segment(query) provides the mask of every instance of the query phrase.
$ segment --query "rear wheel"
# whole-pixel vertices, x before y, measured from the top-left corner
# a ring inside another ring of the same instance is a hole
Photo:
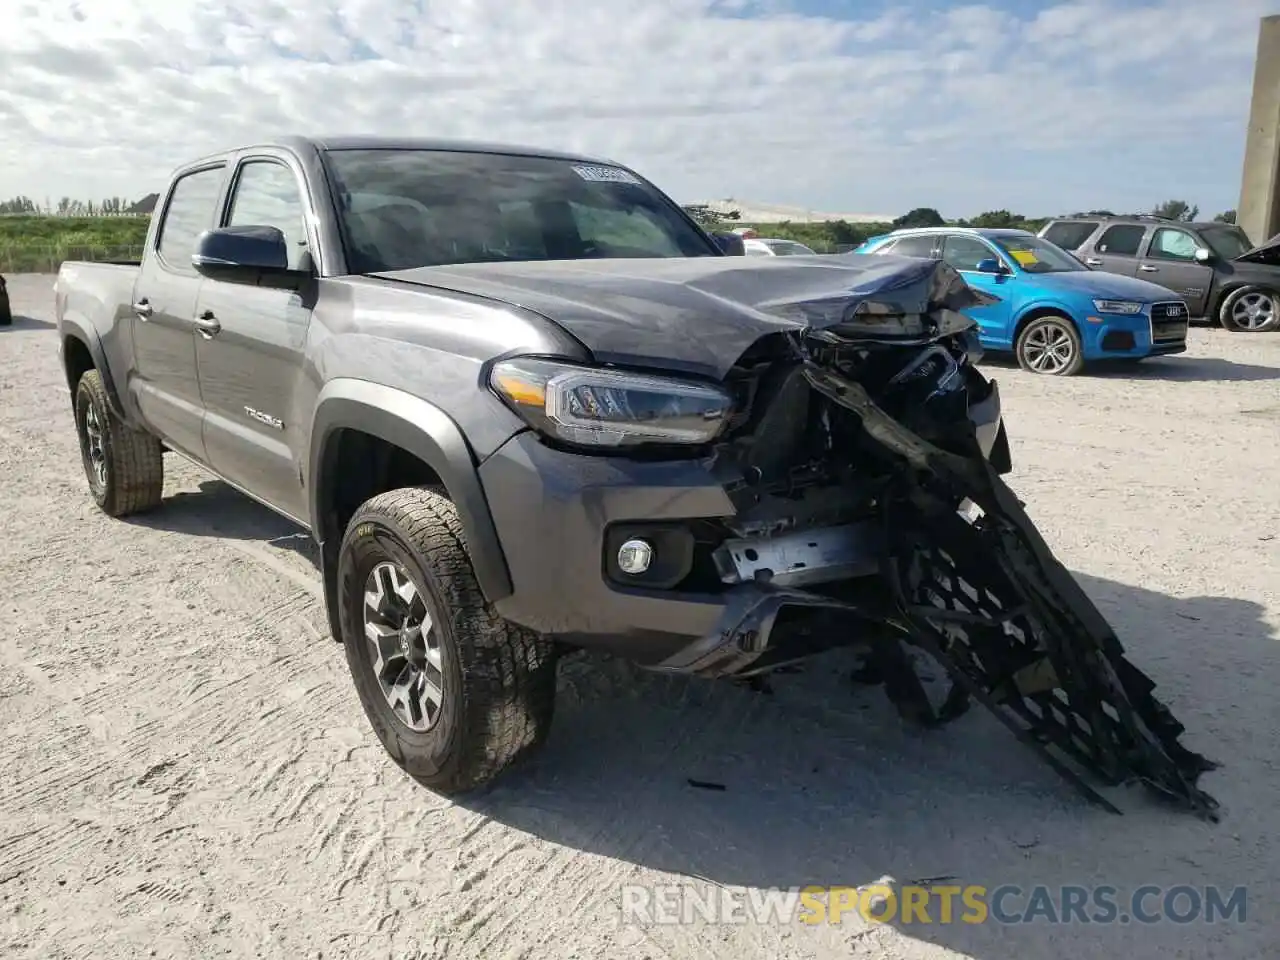
[[[1273,292],[1257,287],[1244,287],[1229,294],[1223,301],[1219,316],[1222,326],[1230,332],[1266,332],[1280,329],[1280,298]]]
[[[161,502],[163,491],[163,458],[161,445],[153,435],[131,429],[111,411],[101,374],[96,370],[89,370],[80,378],[75,395],[75,420],[84,468],[92,496],[99,507],[110,516],[121,517],[151,509]]]
[[[1020,333],[1015,346],[1016,357],[1021,368],[1033,373],[1058,376],[1070,376],[1079,372],[1083,366],[1083,355],[1081,341],[1073,323],[1064,316],[1052,315],[1041,317],[1030,322]]]
[[[338,583],[342,639],[361,705],[384,748],[402,769],[429,788],[450,795],[483,785],[542,745],[552,724],[556,677],[555,648],[548,639],[502,619],[485,600],[474,574],[455,507],[443,494],[427,488],[403,488],[378,495],[361,506],[351,520],[339,552]]]

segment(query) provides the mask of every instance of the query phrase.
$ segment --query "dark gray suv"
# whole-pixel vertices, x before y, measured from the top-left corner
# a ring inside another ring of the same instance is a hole
[[[1238,225],[1215,222],[1180,222],[1154,216],[1099,216],[1053,219],[1040,230],[1039,236],[1071,252],[1093,269],[1146,279],[1164,286],[1185,300],[1194,316],[1208,322],[1218,322],[1232,332],[1262,332],[1280,329],[1280,237],[1256,247]]]

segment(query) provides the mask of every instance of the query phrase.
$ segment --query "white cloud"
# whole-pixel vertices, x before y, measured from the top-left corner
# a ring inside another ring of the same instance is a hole
[[[759,3],[719,0],[117,0],[0,0],[0,196],[138,196],[159,188],[173,165],[213,150],[283,133],[396,133],[503,140],[582,150],[627,162],[683,200],[735,196],[818,208],[893,212],[924,203],[958,216],[1001,205],[1031,213],[1098,205],[1134,207],[1181,195],[1212,210],[1235,205],[1259,16],[1280,11],[1280,0],[1233,0],[1207,7],[1192,0],[1079,0],[1039,5],[956,4],[944,11],[902,1],[861,19],[801,15],[784,0]]]

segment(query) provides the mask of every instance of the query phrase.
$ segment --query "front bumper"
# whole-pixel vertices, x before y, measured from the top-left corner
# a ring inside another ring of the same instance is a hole
[[[1085,360],[1136,358],[1182,353],[1187,349],[1188,322],[1185,307],[1182,312],[1182,319],[1177,320],[1161,316],[1153,316],[1153,311],[1168,304],[1152,305],[1147,307],[1144,313],[1130,316],[1090,313],[1082,326]]]
[[[622,530],[709,527],[735,515],[734,503],[704,461],[646,462],[565,452],[547,446],[530,430],[513,437],[480,465],[479,474],[511,576],[513,593],[495,604],[499,613],[509,620],[577,646],[599,649],[652,667],[711,676],[739,674],[764,655],[785,656],[778,644],[808,652],[829,644],[809,629],[813,619],[840,613],[857,619],[857,605],[803,589],[796,583],[753,581],[726,584],[717,576],[699,578],[696,572],[674,584],[639,588],[616,583],[608,569]],[[829,583],[876,573],[880,552],[875,532],[861,527],[840,556],[831,558]],[[995,384],[990,397],[970,408],[983,451],[998,465],[1008,452]],[[868,619],[865,631],[825,631],[841,645],[877,639],[883,629]],[[703,544],[693,562],[714,570],[713,544]],[[822,583],[820,575],[803,584],[807,588]]]

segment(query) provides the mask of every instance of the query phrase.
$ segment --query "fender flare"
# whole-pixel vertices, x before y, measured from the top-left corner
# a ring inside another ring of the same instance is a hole
[[[71,383],[66,351],[67,340],[74,339],[87,349],[95,369],[100,373],[112,413],[123,422],[132,424],[133,420],[127,413],[122,403],[97,330],[90,322],[75,313],[62,316],[59,328],[59,357],[73,405],[76,385]]]
[[[317,400],[312,421],[309,458],[310,524],[320,548],[332,627],[336,627],[336,593],[330,578],[336,578],[336,558],[343,531],[335,529],[324,508],[336,445],[333,441],[338,430],[353,429],[374,436],[409,452],[424,462],[439,476],[462,521],[472,565],[484,596],[491,604],[513,593],[511,578],[481,483],[473,453],[458,425],[437,406],[398,389],[352,378],[339,378],[326,383]]]

